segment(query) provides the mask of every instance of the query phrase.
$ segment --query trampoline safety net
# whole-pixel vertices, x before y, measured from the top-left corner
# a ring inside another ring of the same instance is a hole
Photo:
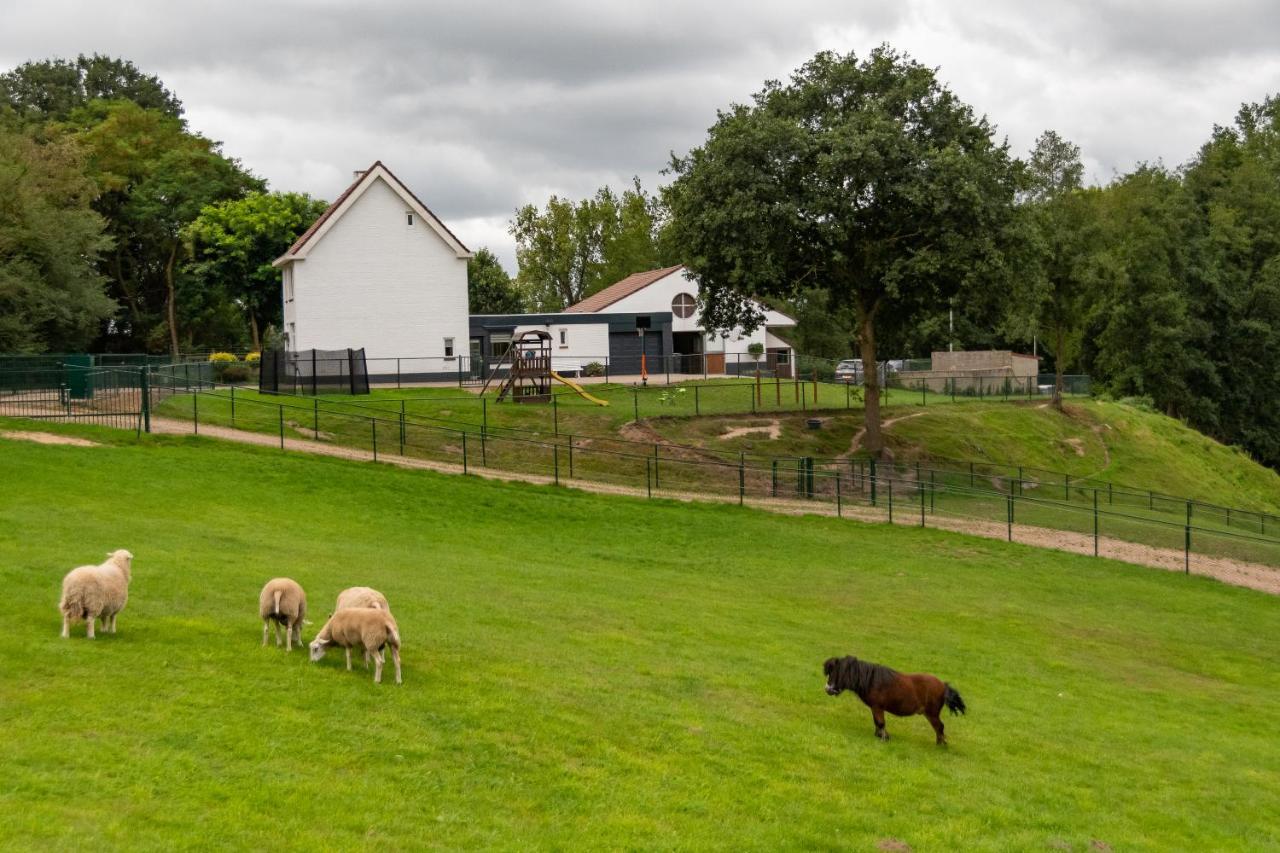
[[[259,392],[266,393],[318,394],[332,393],[369,394],[369,386],[365,350],[361,348],[340,350],[308,350],[300,351],[270,350],[263,353],[260,365]]]

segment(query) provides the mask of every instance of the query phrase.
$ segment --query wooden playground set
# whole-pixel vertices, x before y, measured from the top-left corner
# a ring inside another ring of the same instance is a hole
[[[551,335],[543,330],[527,330],[514,340],[504,357],[492,368],[481,391],[482,396],[495,380],[500,382],[497,399],[499,403],[509,398],[518,403],[546,403],[552,400],[551,382],[560,382],[588,401],[601,406],[609,406],[608,402],[590,394],[579,383],[562,376],[553,369],[551,350]]]

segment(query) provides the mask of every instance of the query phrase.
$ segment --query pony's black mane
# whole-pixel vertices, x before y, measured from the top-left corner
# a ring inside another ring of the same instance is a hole
[[[852,691],[860,697],[865,697],[868,692],[877,688],[888,685],[895,681],[899,674],[889,667],[866,661],[851,656],[840,659],[837,663],[834,686]]]

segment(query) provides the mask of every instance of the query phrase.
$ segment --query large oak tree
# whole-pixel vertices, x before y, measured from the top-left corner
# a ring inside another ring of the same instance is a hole
[[[760,324],[748,297],[788,299],[814,287],[826,292],[831,310],[852,310],[857,318],[860,353],[865,365],[876,363],[878,324],[900,324],[930,308],[935,310],[967,286],[996,281],[1003,275],[1000,247],[1011,213],[1016,180],[1006,145],[993,140],[993,128],[938,81],[934,71],[885,46],[861,60],[852,54],[819,53],[785,83],[770,81],[750,102],[721,112],[705,143],[684,157],[673,157],[670,170],[677,176],[667,191],[673,242],[700,283],[706,324],[720,329]],[[877,370],[865,370],[866,449],[878,456],[882,451]]]

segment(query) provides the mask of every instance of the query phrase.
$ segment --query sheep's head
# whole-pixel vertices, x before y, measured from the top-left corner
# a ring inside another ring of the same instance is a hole
[[[114,562],[120,569],[127,581],[131,581],[131,566],[133,555],[130,551],[124,549],[120,549],[111,553],[108,558],[110,562]]]
[[[315,639],[309,646],[309,658],[311,662],[316,662],[323,658],[326,652],[328,643],[321,639]]]

